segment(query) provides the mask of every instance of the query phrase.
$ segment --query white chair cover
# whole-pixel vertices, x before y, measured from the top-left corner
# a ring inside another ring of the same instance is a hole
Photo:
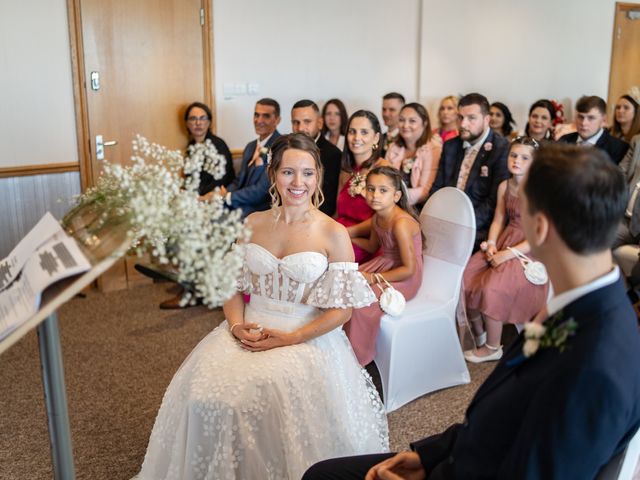
[[[617,455],[610,460],[597,475],[596,480],[635,480],[640,477],[633,474],[640,471],[640,428],[634,435],[625,449],[621,454]]]
[[[471,202],[463,192],[453,187],[444,187],[431,197],[421,212],[420,221],[425,238],[423,282],[416,296],[408,302],[404,313],[399,317],[383,316],[377,342],[377,352],[374,360],[380,372],[386,409],[389,413],[420,396],[439,389],[471,382],[456,331],[455,312],[459,297],[463,272],[472,250],[475,238],[475,215]]]

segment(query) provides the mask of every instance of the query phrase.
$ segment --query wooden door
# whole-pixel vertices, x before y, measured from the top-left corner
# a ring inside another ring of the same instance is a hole
[[[85,106],[79,112],[85,116],[83,128],[79,132],[84,141],[86,157],[83,162],[86,187],[99,175],[103,161],[98,158],[97,136],[101,136],[104,142],[104,159],[114,163],[127,164],[130,160],[132,139],[139,133],[151,141],[173,148],[185,148],[187,136],[182,117],[186,105],[193,101],[204,101],[212,106],[211,43],[211,26],[207,0],[75,0],[72,7],[77,41],[78,58],[75,63],[78,69],[80,102]],[[114,290],[140,281],[131,267],[132,259],[120,263],[100,279],[99,285],[102,290]]]
[[[609,116],[609,123],[612,125],[615,105],[620,96],[627,93],[631,86],[640,86],[640,3],[616,3],[616,11],[613,36],[610,76],[608,96]]]

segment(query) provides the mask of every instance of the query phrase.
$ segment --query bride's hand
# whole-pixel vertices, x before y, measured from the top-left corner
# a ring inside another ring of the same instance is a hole
[[[289,333],[273,329],[264,328],[262,332],[262,338],[258,340],[241,340],[241,346],[246,349],[252,351],[263,351],[279,347],[291,345],[298,342],[295,341],[294,333]]]
[[[263,332],[263,328],[259,324],[251,323],[244,323],[233,327],[232,334],[235,337],[241,342],[248,341],[257,341],[267,337]]]

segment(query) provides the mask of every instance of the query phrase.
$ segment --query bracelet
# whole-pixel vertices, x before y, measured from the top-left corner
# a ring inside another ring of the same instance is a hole
[[[496,245],[496,241],[494,240],[487,240],[486,243],[487,245],[491,245],[495,246]]]
[[[230,328],[229,330],[231,334],[235,337],[235,333],[234,335],[233,330],[236,326],[242,325],[242,323],[240,322],[236,323],[234,323]]]

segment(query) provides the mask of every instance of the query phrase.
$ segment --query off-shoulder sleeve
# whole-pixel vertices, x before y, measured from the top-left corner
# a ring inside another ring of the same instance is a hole
[[[358,264],[351,262],[334,262],[329,264],[327,271],[319,278],[311,290],[305,303],[321,308],[359,308],[367,306],[376,301],[376,297],[364,277],[358,270]]]

